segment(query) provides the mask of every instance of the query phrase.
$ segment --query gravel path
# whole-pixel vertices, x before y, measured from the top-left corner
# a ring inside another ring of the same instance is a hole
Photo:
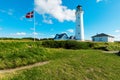
[[[118,53],[120,51],[101,51],[104,53]]]
[[[44,62],[41,62],[29,65],[25,66],[19,67],[12,69],[0,70],[0,74],[3,73],[7,73],[14,72],[19,70],[28,69],[33,67],[45,65],[46,64],[50,62],[48,61]]]

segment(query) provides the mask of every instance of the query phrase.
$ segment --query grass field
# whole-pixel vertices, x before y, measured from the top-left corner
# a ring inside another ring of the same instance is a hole
[[[2,80],[120,80],[120,73],[119,75],[120,69],[120,58],[119,56],[115,54],[109,54],[100,52],[102,51],[96,50],[76,50],[58,49],[52,49],[48,48],[47,50],[49,53],[48,52],[49,58],[48,56],[50,63],[47,64],[42,66],[36,67],[29,69],[19,71],[11,73],[1,74],[0,73],[1,79]]]
[[[0,69],[4,69],[13,68],[21,66],[23,66],[31,64],[42,61],[44,61],[48,60],[48,55],[46,49],[41,47],[40,44],[42,43],[38,42],[34,43],[35,42],[0,42]]]

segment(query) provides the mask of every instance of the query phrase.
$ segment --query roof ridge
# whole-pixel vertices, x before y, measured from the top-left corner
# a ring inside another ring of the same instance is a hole
[[[101,34],[97,34],[94,36],[91,37],[100,37],[104,36],[113,37],[113,38],[115,37],[104,33],[99,33]]]

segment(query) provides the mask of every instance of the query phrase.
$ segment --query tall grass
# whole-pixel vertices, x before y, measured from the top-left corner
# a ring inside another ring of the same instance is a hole
[[[119,75],[120,69],[120,60],[119,56],[118,56],[114,54],[109,54],[101,53],[100,51],[92,50],[74,50],[56,49],[49,49],[47,50],[51,51],[51,61],[50,63],[43,66],[33,68],[26,70],[17,71],[16,73],[12,74],[6,75],[4,79],[7,80],[7,79],[12,80],[119,80],[120,78],[120,73]]]
[[[53,41],[47,40],[49,41],[43,41],[42,44],[44,47],[53,48],[58,48],[73,49],[96,49],[109,51],[114,50],[120,50],[120,43],[116,42],[112,43],[108,42],[86,42],[72,41],[71,40],[65,41]]]
[[[0,42],[0,69],[4,69],[13,68],[26,65],[36,63],[36,62],[48,60],[53,59],[57,57],[58,58],[60,57],[57,55],[55,56],[54,54],[55,57],[52,57],[51,51],[47,51],[49,50],[42,47],[45,46],[43,47],[57,48],[74,49],[94,49],[111,50],[120,50],[120,43],[101,43],[85,42],[69,41],[51,41],[35,42],[18,42],[14,41],[16,42],[11,41],[13,42],[9,42],[3,41],[5,42]]]
[[[40,45],[42,44],[37,42],[36,43],[32,42],[0,42],[0,69],[4,69],[13,68],[26,65],[36,63],[36,62],[48,60],[48,56],[47,53],[48,53],[46,49],[41,47]]]

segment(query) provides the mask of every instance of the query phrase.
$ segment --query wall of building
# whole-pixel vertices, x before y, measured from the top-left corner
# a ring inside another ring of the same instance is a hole
[[[114,38],[110,37],[108,37],[108,42],[114,42]]]
[[[92,41],[99,42],[114,42],[114,38],[105,36],[103,37],[96,37],[92,38]]]

